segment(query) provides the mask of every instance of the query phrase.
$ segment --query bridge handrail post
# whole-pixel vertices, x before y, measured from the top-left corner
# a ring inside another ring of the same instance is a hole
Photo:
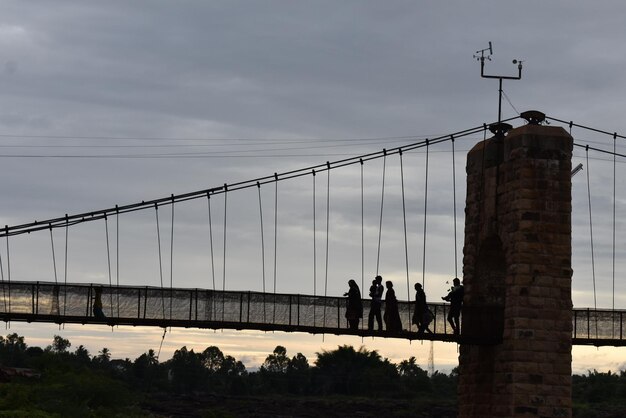
[[[35,301],[35,288],[36,284],[32,284],[34,285],[31,285],[31,309],[32,314],[36,314]],[[38,286],[38,281],[37,284]]]
[[[143,319],[146,319],[147,313],[147,306],[148,292],[148,288],[146,285],[145,289],[144,302],[144,306]]]
[[[298,293],[297,298],[297,324],[299,327],[300,323],[300,296]]]
[[[250,323],[250,307],[251,293],[252,292],[248,291],[247,304],[247,323]]]
[[[199,290],[197,287],[195,290],[195,321],[199,320],[198,319],[198,294]]]
[[[190,290],[189,307],[189,321],[193,320],[192,319],[193,305],[193,299],[194,293],[193,289]]]
[[[141,313],[141,288],[137,288],[138,293],[138,297],[137,302],[138,302],[137,309],[137,319],[140,319]]]
[[[289,326],[293,325],[292,324],[292,296],[290,293],[289,298]]]
[[[338,317],[337,328],[340,329],[341,327],[341,319],[340,311],[341,299],[339,298],[337,298],[337,309]]]
[[[240,308],[239,322],[242,323],[243,313],[243,293],[240,293],[240,305],[239,310]]]
[[[591,338],[590,329],[590,308],[587,308],[587,338],[589,339]]]
[[[85,317],[89,317],[91,300],[92,290],[92,284],[90,284],[88,288],[87,297],[86,310]]]

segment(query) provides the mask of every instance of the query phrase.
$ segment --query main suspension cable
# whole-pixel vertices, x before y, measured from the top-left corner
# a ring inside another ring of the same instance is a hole
[[[256,182],[263,184],[286,180],[304,176],[311,175],[312,170],[323,171],[340,168],[365,161],[373,160],[397,153],[401,150],[407,152],[423,148],[426,144],[433,145],[451,140],[449,134],[428,140],[423,140],[403,146],[375,152],[308,167],[234,183],[227,185],[176,195],[132,204],[56,218],[7,227],[0,231],[0,237],[8,235],[16,235],[51,228],[65,227],[66,221],[70,226],[81,223],[102,219],[105,214],[118,213],[126,213],[148,209],[155,205],[165,205],[192,200],[204,197],[207,193],[218,194],[244,189],[256,186]],[[483,126],[463,130],[452,134],[457,138],[468,136],[483,131]],[[501,121],[506,122],[519,118],[515,117]]]

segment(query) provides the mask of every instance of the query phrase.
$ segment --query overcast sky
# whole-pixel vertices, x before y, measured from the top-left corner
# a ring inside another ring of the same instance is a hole
[[[471,56],[492,41],[494,54],[485,67],[488,74],[517,75],[513,59],[524,60],[522,80],[504,82],[503,117],[512,117],[525,110],[538,109],[553,117],[623,134],[626,85],[623,18],[626,6],[618,1],[589,4],[560,1],[517,4],[491,1],[408,2],[168,1],[3,1],[0,5],[0,159],[2,168],[0,225],[11,225],[193,191],[389,148],[495,121],[497,117],[498,81],[480,78],[480,64]],[[278,258],[277,291],[312,293],[312,180],[308,178],[279,184]],[[426,279],[429,301],[438,300],[461,261],[453,256],[452,156],[449,143],[433,148],[430,158]],[[359,166],[333,171],[328,295],[342,295],[349,277],[361,280],[360,179]],[[278,343],[308,356],[341,343],[360,345],[361,339],[296,335],[174,330],[164,341],[165,357],[183,345],[202,349],[212,343],[255,367]],[[262,290],[258,195],[252,190],[230,198],[228,288]],[[584,162],[592,183],[598,307],[611,307],[612,164],[593,154],[588,168],[582,152],[576,149],[574,164]],[[206,201],[177,207],[174,285],[194,287],[212,286],[207,248]],[[96,351],[114,339],[113,356],[135,357],[160,343],[160,329],[106,330],[84,327],[57,328],[13,323],[10,330],[25,334],[29,342],[47,344],[59,332]],[[122,220],[121,283],[158,285],[153,212]],[[396,282],[401,298],[407,299],[401,214],[399,163],[397,156],[388,160],[380,273]],[[586,171],[574,177],[574,306],[592,306]],[[405,156],[411,283],[422,280],[424,152],[413,152]],[[83,227],[72,236],[68,274],[72,282],[107,282],[102,224]],[[13,243],[11,264],[13,280],[52,280],[53,274],[49,235],[43,234]],[[380,160],[365,165],[366,282],[374,275],[380,211],[382,164]],[[262,187],[268,287],[273,285],[274,186]],[[427,345],[371,340],[362,343],[395,360],[415,355],[425,368]],[[574,351],[574,369],[619,367],[619,349],[587,350]],[[463,231],[464,155],[483,136],[477,135],[456,142],[457,226]],[[318,271],[323,271],[326,176],[317,177]],[[574,128],[576,142],[611,149],[613,139]],[[445,369],[456,362],[456,346],[437,344],[437,362]],[[220,230],[224,202],[215,198],[214,227]],[[625,307],[624,284],[617,283],[616,307]],[[625,197],[618,183],[617,218],[624,212]],[[618,232],[616,257],[623,255],[625,243]],[[324,277],[318,272],[316,290],[325,289]],[[62,232],[55,235],[59,248],[64,246]],[[164,224],[164,241],[169,240],[169,227]]]

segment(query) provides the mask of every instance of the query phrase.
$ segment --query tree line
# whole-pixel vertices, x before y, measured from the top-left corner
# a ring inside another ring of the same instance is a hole
[[[64,416],[87,416],[99,410],[102,416],[114,414],[141,415],[138,408],[142,400],[155,393],[200,394],[231,396],[254,396],[277,395],[313,397],[333,395],[352,397],[399,399],[426,399],[448,405],[456,403],[458,373],[456,368],[449,374],[437,372],[429,376],[417,363],[414,356],[395,364],[375,351],[344,345],[333,350],[318,352],[312,363],[301,353],[289,356],[285,347],[279,345],[269,354],[258,370],[248,371],[242,362],[212,346],[197,352],[184,346],[176,351],[170,360],[160,362],[154,350],[150,349],[135,359],[112,359],[112,352],[106,347],[92,355],[83,345],[73,348],[69,340],[56,334],[48,347],[27,346],[24,337],[14,333],[0,338],[0,411],[29,410],[28,416],[37,416],[36,411],[57,412]],[[626,403],[626,371],[618,373],[590,371],[586,375],[573,375],[573,398],[576,409],[590,413],[595,411],[593,405],[603,404],[622,405]],[[37,371],[36,378],[13,378],[3,383],[7,368],[26,368]]]

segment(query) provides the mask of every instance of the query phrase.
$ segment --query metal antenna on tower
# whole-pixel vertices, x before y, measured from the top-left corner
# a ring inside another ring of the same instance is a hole
[[[504,79],[511,80],[517,80],[521,79],[522,73],[522,66],[523,60],[513,59],[512,63],[517,64],[518,72],[518,76],[506,76],[486,75],[484,72],[485,60],[491,60],[491,55],[493,55],[493,50],[491,41],[489,43],[489,47],[481,50],[476,51],[473,57],[481,63],[481,78],[499,79],[499,96],[498,119],[498,126],[501,122],[501,108],[503,92],[502,87],[502,82]],[[486,51],[490,51],[488,55],[486,55]]]

